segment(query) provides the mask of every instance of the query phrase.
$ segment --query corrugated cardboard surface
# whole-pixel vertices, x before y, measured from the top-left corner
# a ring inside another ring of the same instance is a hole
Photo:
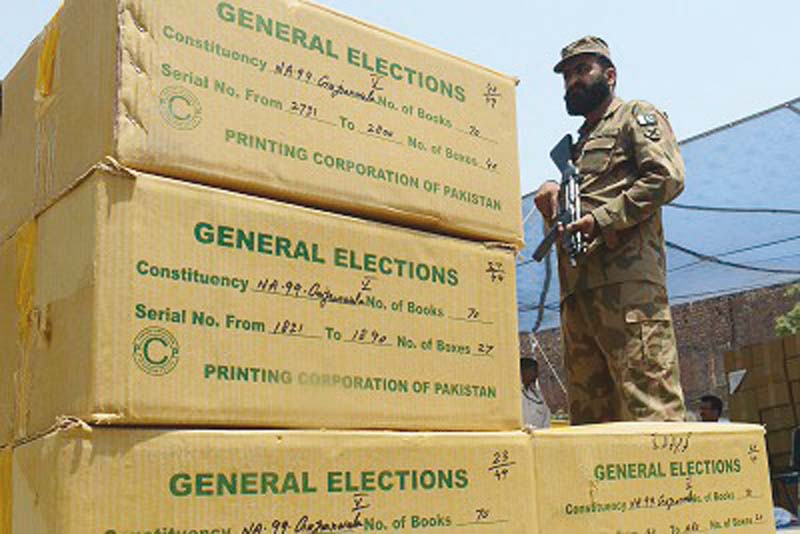
[[[0,121],[0,242],[4,241],[11,231],[15,230],[30,218],[35,209],[36,190],[43,185],[35,179],[36,151],[35,103],[33,97],[37,71],[37,59],[40,55],[42,43],[38,40],[33,42],[20,61],[2,82],[2,99],[3,107]]]
[[[0,160],[16,157],[18,171],[3,177],[8,195],[0,206],[0,237],[6,237],[107,155],[138,169],[325,208],[485,240],[522,244],[515,91],[515,80],[305,1],[266,0],[99,0],[92,2],[68,0],[57,18],[6,79],[2,138]]]
[[[772,340],[750,346],[750,349],[754,366],[760,366],[769,367],[784,360],[783,340],[780,337]]]
[[[761,422],[758,402],[756,394],[756,390],[750,389],[745,390],[739,390],[729,396],[729,411],[732,421],[738,422],[757,423]]]
[[[766,424],[768,431],[775,431],[797,427],[797,408],[791,408],[800,399],[800,387],[797,382],[800,378],[800,359],[791,357],[794,337],[776,338],[764,343],[748,346],[725,354],[725,366],[730,378],[741,370],[745,371],[744,377],[730,396],[730,413],[734,420]]]
[[[755,390],[758,407],[762,409],[781,405],[792,404],[789,383],[783,382],[781,383],[769,384]]]
[[[787,379],[785,363],[782,355],[763,353],[764,358],[754,361],[752,366],[747,369],[747,373],[743,382],[740,388],[745,389],[756,388],[762,388],[772,384],[781,383],[785,383]]]
[[[44,437],[14,450],[14,525],[9,534],[61,534],[165,532],[209,532],[237,534],[264,532],[336,532],[382,530],[389,532],[478,532],[529,533],[535,522],[532,452],[529,437],[522,433],[422,434],[249,431],[171,431],[73,428]],[[327,528],[323,525],[341,525],[345,528]]]
[[[784,405],[786,406],[771,407],[760,410],[762,422],[769,432],[792,428],[797,426],[797,419],[792,405]]]
[[[0,448],[0,533],[5,534],[10,534],[12,531],[12,519],[11,515],[12,511],[13,496],[12,491],[12,448],[4,446]]]
[[[33,312],[27,324],[33,340],[25,365],[19,436],[47,429],[57,415],[74,415],[94,423],[283,427],[508,430],[520,428],[520,414],[514,253],[501,248],[354,219],[148,175],[99,170],[37,219]],[[16,335],[0,337],[2,354],[17,354]],[[19,236],[2,247],[0,265],[15,253]],[[2,317],[14,321],[20,311],[3,299]],[[17,272],[2,273],[5,280],[16,280]]]
[[[734,371],[740,369],[746,369],[752,366],[752,355],[749,347],[743,347],[737,350],[725,352],[724,357],[725,370],[728,372]]]
[[[787,358],[800,358],[800,335],[795,335],[791,336],[787,336],[783,338],[784,347],[784,351]]]
[[[536,431],[533,437],[539,531],[551,534],[643,532],[735,532],[774,533],[771,494],[763,429],[752,425],[685,423],[649,424],[635,423],[571,428],[567,430]]]
[[[19,364],[18,360],[22,351],[16,319],[16,285],[12,283],[13,277],[4,278],[0,286],[0,333],[1,344],[4,348],[0,357],[0,446],[11,442],[13,435],[16,401],[16,388],[15,373]],[[16,268],[15,262],[16,256],[8,246],[0,246],[0,273],[14,273]]]
[[[786,425],[784,430],[772,431],[768,431],[766,437],[769,454],[770,464],[770,468],[774,471],[788,468],[790,465],[792,447],[793,433],[797,423],[790,422],[790,424]]]
[[[795,357],[793,358],[787,358],[786,363],[787,373],[787,377],[790,382],[800,380],[800,358]]]
[[[770,457],[777,457],[791,452],[792,438],[792,430],[784,430],[776,432],[767,433],[766,440]]]

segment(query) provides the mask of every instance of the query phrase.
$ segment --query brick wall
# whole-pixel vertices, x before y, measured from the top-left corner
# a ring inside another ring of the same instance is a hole
[[[797,299],[784,296],[787,285],[779,285],[741,293],[724,296],[671,307],[678,345],[682,383],[689,408],[695,410],[699,402],[699,397],[706,393],[714,393],[724,400],[727,407],[727,392],[723,356],[726,351],[774,338],[774,324],[776,317],[785,313],[793,307]],[[551,363],[559,377],[564,380],[563,362],[559,328],[536,333],[536,337],[547,358],[538,349],[534,352],[540,364],[540,381],[543,392],[553,411],[566,410],[566,398],[547,362]],[[522,356],[534,355],[530,333],[520,333],[520,344]]]

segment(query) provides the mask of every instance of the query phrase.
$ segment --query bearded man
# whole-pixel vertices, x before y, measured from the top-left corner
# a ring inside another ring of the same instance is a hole
[[[665,115],[645,101],[625,102],[616,96],[617,73],[606,41],[590,35],[565,46],[553,71],[563,75],[567,113],[585,117],[573,150],[573,160],[581,177],[581,213],[587,214],[563,230],[582,233],[589,246],[573,268],[561,244],[558,249],[561,307],[561,326],[568,383],[571,424],[626,420],[677,421],[685,420],[685,406],[680,381],[677,350],[666,289],[666,260],[661,207],[679,195],[684,186],[684,166],[676,140]],[[546,220],[552,221],[558,212],[559,184],[546,181],[538,190],[534,202]]]

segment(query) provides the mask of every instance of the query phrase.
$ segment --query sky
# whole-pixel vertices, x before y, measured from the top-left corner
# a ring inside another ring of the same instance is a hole
[[[800,96],[800,70],[797,66],[796,32],[800,29],[800,1],[794,0],[577,0],[558,2],[554,0],[319,0],[323,4],[520,79],[517,98],[521,191],[528,194],[546,179],[557,178],[548,156],[551,146],[567,132],[574,132],[580,125],[580,119],[567,116],[564,109],[562,79],[551,71],[564,45],[586,34],[602,36],[609,43],[618,74],[618,94],[624,99],[646,99],[667,112],[679,140],[693,136]],[[56,10],[61,0],[30,0],[13,4],[15,9],[4,9],[0,22],[0,78],[4,76]],[[12,0],[0,0],[0,6],[8,7]]]

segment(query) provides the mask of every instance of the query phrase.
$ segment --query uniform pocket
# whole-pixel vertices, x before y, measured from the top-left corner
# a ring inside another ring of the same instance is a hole
[[[582,174],[599,174],[603,172],[608,168],[612,152],[616,144],[616,136],[604,136],[588,139],[583,148],[579,164],[579,169]]]
[[[635,305],[628,308],[625,315],[625,321],[628,328],[633,346],[633,354],[629,354],[633,360],[648,362],[650,366],[665,368],[674,364],[676,352],[674,335],[672,329],[672,319],[669,304],[648,303],[640,305]]]

